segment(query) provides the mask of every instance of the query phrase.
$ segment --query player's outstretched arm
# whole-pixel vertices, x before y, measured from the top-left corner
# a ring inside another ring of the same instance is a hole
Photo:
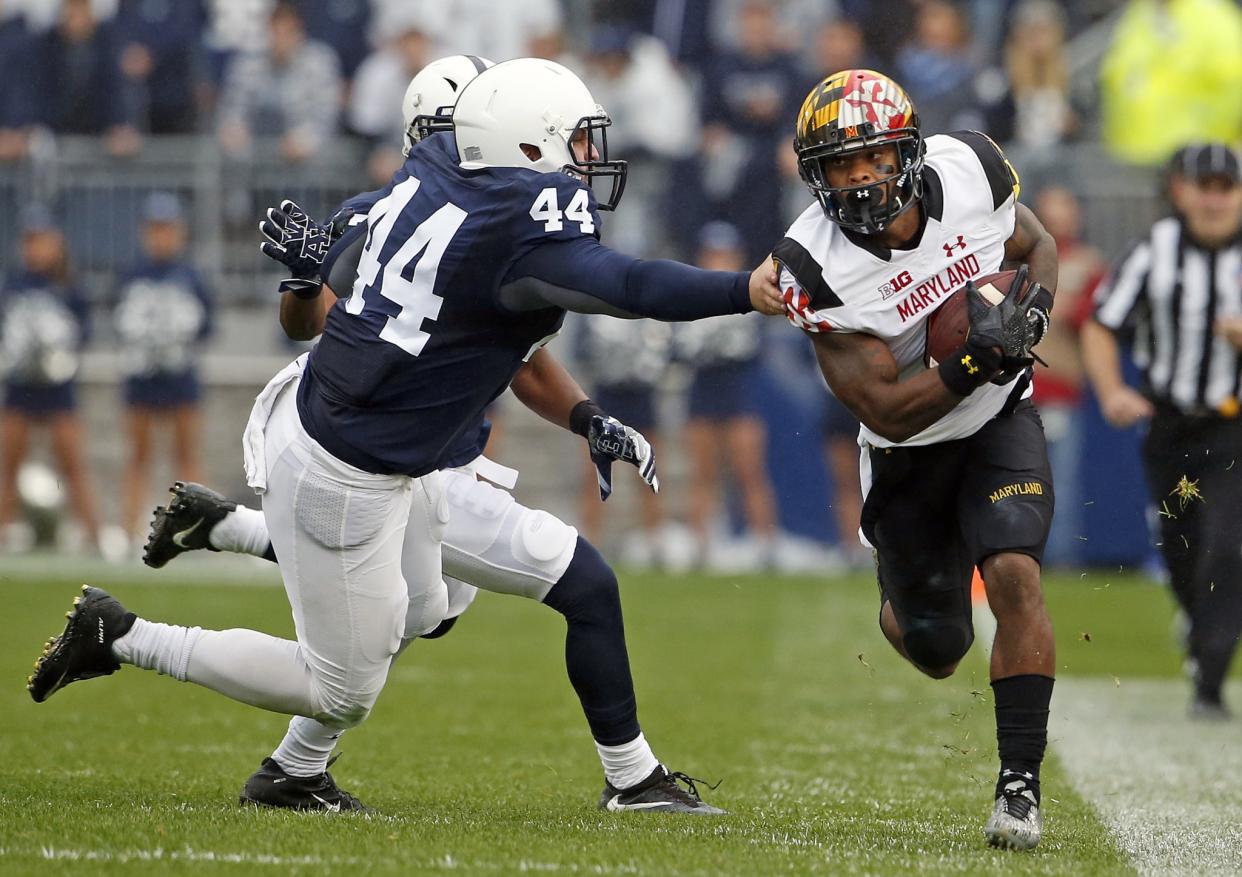
[[[703,270],[670,260],[642,260],[613,251],[589,236],[572,240],[551,242],[534,248],[517,262],[500,291],[501,303],[510,310],[525,311],[556,307],[582,313],[598,313],[623,318],[651,318],[667,321],[686,321],[759,309],[765,313],[780,313],[781,307],[773,271],[767,261],[751,274]]]
[[[900,380],[897,364],[887,345],[877,337],[859,333],[821,332],[810,334],[820,368],[834,395],[864,424],[875,433],[895,443],[906,441],[934,423],[954,408],[964,397],[950,390],[938,369],[932,369],[905,380]]]

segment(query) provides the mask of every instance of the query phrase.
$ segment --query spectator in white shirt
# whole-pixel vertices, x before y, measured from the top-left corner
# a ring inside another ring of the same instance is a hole
[[[269,39],[266,49],[238,56],[229,67],[221,99],[219,137],[224,150],[236,157],[249,153],[254,139],[273,138],[278,140],[281,157],[290,162],[301,162],[313,156],[337,131],[342,83],[336,54],[327,46],[307,39],[302,19],[295,5],[288,2],[278,2],[269,18]]]

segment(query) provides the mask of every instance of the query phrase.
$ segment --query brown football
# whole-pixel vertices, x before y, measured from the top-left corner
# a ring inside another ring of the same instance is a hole
[[[926,321],[926,328],[924,362],[927,367],[933,368],[957,351],[964,343],[969,330],[969,322],[965,286],[950,295],[931,315]],[[998,304],[1007,294],[1016,271],[1009,270],[990,274],[977,279],[975,283],[983,297],[994,305]]]

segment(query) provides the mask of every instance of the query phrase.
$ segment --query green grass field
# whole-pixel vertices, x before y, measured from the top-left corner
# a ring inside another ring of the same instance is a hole
[[[281,737],[286,719],[229,702],[211,692],[127,667],[114,677],[74,685],[41,706],[29,701],[23,682],[45,637],[59,629],[82,572],[34,576],[37,565],[0,563],[8,633],[0,645],[0,874],[177,873],[580,874],[1073,874],[1134,873],[1134,865],[1071,783],[1055,749],[1044,772],[1046,842],[1029,855],[991,851],[980,840],[996,768],[992,708],[984,660],[977,649],[954,679],[937,683],[920,676],[893,655],[877,630],[875,585],[865,577],[840,580],[623,576],[628,634],[644,729],[660,757],[673,768],[723,783],[707,797],[732,813],[717,820],[598,812],[601,772],[562,664],[562,622],[553,612],[518,599],[484,594],[449,638],[417,644],[403,657],[370,720],[344,738],[334,776],[382,814],[372,817],[254,812],[235,803],[240,784]],[[1049,581],[1062,677],[1114,680],[1177,676],[1180,662],[1169,636],[1170,604],[1159,587],[1131,577],[1093,574]],[[146,617],[213,627],[248,626],[283,635],[292,633],[284,596],[269,570],[188,558],[162,572],[106,569],[92,578]],[[1178,700],[1161,708],[1181,715],[1185,692]]]

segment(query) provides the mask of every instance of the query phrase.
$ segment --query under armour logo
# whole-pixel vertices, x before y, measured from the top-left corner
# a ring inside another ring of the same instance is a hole
[[[967,246],[964,239],[964,236],[959,234],[955,243],[947,243],[941,244],[947,257],[951,257],[955,249],[960,249],[964,250]]]
[[[979,367],[973,364],[972,356],[968,354],[963,356],[960,362],[966,369],[969,375],[973,375],[979,372]]]

